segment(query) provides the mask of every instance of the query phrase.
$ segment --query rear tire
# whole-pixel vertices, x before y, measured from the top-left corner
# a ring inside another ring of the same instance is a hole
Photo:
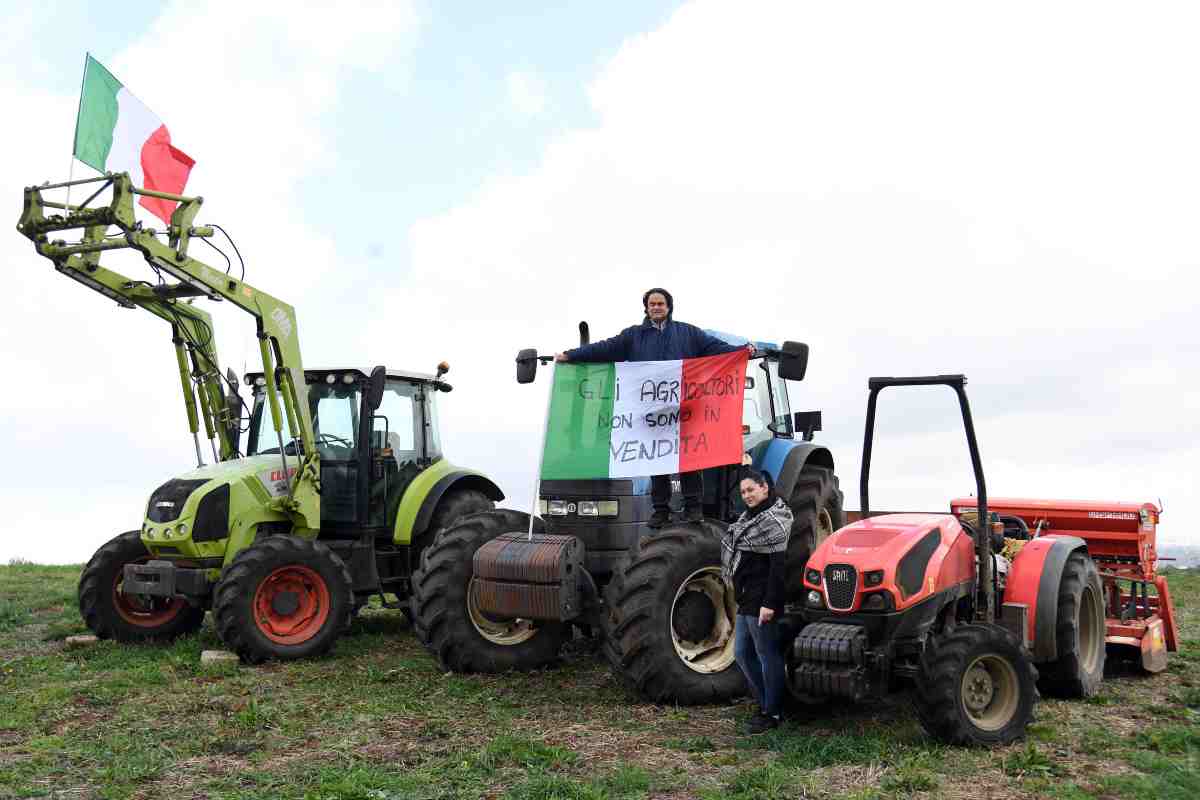
[[[813,551],[832,533],[844,525],[843,495],[839,488],[839,480],[832,469],[810,464],[803,467],[789,498],[785,499],[794,516],[787,552],[785,585],[788,598],[795,598],[803,592],[803,575],[806,564]]]
[[[645,539],[627,564],[615,571],[605,591],[604,654],[624,683],[652,702],[691,704],[717,702],[747,694],[747,683],[734,658],[734,632],[736,605],[732,586],[721,577],[721,546],[717,534],[699,524],[674,524]]]
[[[1094,563],[1086,553],[1077,551],[1070,555],[1064,567],[1059,589],[1057,609],[1056,638],[1058,657],[1055,661],[1041,665],[1039,687],[1046,694],[1062,697],[1079,698],[1095,695],[1103,678],[1106,657],[1104,597],[1100,578]]]
[[[131,531],[119,535],[101,547],[93,556],[82,573],[78,588],[79,609],[86,625],[98,638],[129,642],[172,639],[198,630],[202,625],[205,613],[204,608],[191,606],[185,599],[127,595],[121,591],[125,565],[143,563],[151,558],[140,538],[140,531]]]
[[[353,605],[352,578],[344,561],[324,544],[289,535],[268,536],[243,549],[225,569],[215,591],[214,615],[221,640],[246,663],[256,664],[270,659],[291,660],[320,655],[328,651],[349,625]]]
[[[459,672],[497,673],[512,670],[528,670],[543,666],[556,659],[570,626],[560,622],[491,619],[473,606],[469,589],[473,576],[473,558],[480,546],[503,533],[525,530],[529,527],[529,515],[501,508],[465,516],[439,532],[422,554],[419,567],[414,572],[412,601],[414,629],[421,642],[437,659],[443,669]],[[544,528],[537,519],[534,530],[539,532]]]
[[[930,735],[946,744],[991,746],[1006,744],[1023,738],[1034,708],[1036,672],[1015,637],[1005,629],[993,624],[972,624],[959,626],[946,635],[931,635],[923,652],[913,701],[920,723]]]

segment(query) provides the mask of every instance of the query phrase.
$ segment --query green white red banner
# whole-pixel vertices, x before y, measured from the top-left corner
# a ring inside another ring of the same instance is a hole
[[[742,411],[748,351],[740,350],[732,353],[685,360],[583,364],[559,363],[555,367],[542,470],[542,479],[575,479],[620,478],[678,473],[742,461]]]

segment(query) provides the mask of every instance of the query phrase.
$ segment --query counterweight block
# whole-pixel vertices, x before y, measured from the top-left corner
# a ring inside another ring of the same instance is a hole
[[[499,536],[480,547],[474,556],[473,566],[474,576],[470,589],[475,606],[482,612],[498,618],[521,618],[539,620],[569,620],[581,615],[583,603],[580,581],[585,580],[583,564],[584,548],[577,537],[545,534],[534,534],[531,540],[526,532],[511,532]]]

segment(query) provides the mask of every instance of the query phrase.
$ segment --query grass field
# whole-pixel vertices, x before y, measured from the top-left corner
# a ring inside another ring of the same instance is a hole
[[[200,651],[221,647],[209,622],[199,633],[168,646],[120,646],[108,641],[82,650],[66,650],[62,639],[84,630],[74,603],[78,567],[0,566],[0,797],[125,798],[291,798],[354,800],[453,798],[562,799],[888,797],[1200,798],[1200,570],[1169,573],[1184,642],[1166,672],[1153,677],[1131,674],[1109,678],[1099,695],[1083,702],[1041,701],[1028,742],[993,751],[941,748],[924,738],[901,696],[872,707],[839,706],[757,738],[739,734],[750,705],[681,708],[647,705],[623,691],[583,640],[572,643],[559,666],[529,675],[463,676],[443,674],[417,643],[401,613],[368,608],[330,656],[315,661],[261,666],[201,668]]]

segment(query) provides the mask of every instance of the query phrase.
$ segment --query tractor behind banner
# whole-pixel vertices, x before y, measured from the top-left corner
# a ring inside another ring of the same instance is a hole
[[[734,659],[735,601],[731,587],[721,578],[720,535],[743,508],[738,490],[739,464],[703,470],[703,522],[674,521],[659,530],[648,527],[652,514],[650,478],[541,481],[537,517],[503,509],[464,518],[434,538],[414,576],[415,628],[424,643],[446,669],[469,673],[538,668],[554,659],[573,629],[598,634],[614,672],[642,696],[655,702],[703,703],[745,694],[746,682]],[[842,498],[831,452],[812,440],[820,425],[820,412],[791,413],[787,382],[804,379],[809,348],[789,341],[781,347],[759,341],[747,367],[742,443],[754,466],[769,474],[795,516],[788,556],[789,585],[800,591],[805,561],[820,542],[842,524]],[[532,383],[540,359],[534,350],[518,355],[518,382]],[[746,343],[737,337],[723,337],[734,345]],[[581,339],[586,342],[586,325],[581,325]]]

